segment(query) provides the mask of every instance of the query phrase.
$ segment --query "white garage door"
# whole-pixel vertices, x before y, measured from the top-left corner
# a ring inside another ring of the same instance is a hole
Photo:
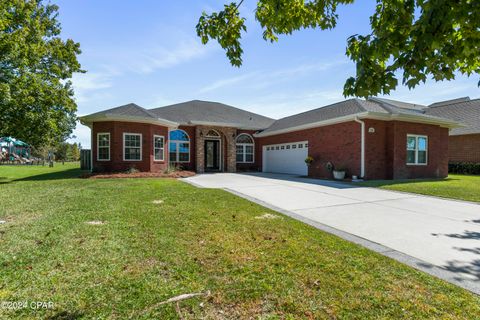
[[[263,172],[284,173],[302,175],[308,175],[308,168],[305,163],[305,159],[308,155],[308,141],[301,141],[299,142],[281,144],[269,145],[263,147]]]

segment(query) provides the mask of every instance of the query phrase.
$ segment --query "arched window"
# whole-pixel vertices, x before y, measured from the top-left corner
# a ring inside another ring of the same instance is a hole
[[[237,163],[253,163],[254,161],[254,141],[252,137],[250,135],[246,134],[241,134],[237,136],[236,141],[236,157]]]
[[[211,130],[210,129],[206,135],[206,137],[219,138],[220,138],[220,136],[218,132],[212,129]]]
[[[190,162],[190,140],[188,134],[184,131],[179,129],[170,132],[169,137],[169,148],[170,162]]]

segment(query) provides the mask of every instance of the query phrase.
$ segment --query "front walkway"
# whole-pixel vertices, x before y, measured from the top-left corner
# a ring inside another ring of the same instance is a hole
[[[246,174],[221,173],[200,175],[184,179],[186,181],[201,187],[212,188],[224,188],[238,195],[266,206],[321,229],[362,245],[480,294],[480,205],[472,203],[363,187],[329,181],[302,178],[289,175],[256,173]]]

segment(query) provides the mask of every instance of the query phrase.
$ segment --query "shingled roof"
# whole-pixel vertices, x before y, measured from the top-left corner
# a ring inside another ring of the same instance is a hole
[[[186,125],[193,124],[203,124],[231,126],[246,129],[263,129],[269,127],[275,120],[261,115],[236,108],[232,106],[216,102],[195,100],[148,110],[158,117]]]
[[[178,124],[168,120],[160,118],[156,115],[148,110],[133,103],[128,104],[94,113],[86,116],[80,117],[80,120],[85,124],[89,124],[95,121],[118,120],[128,120],[135,121],[152,123],[156,123],[169,126],[177,126]]]
[[[276,120],[221,103],[195,100],[148,110],[133,103],[95,113],[87,116],[80,117],[82,123],[87,124],[97,121],[134,121],[158,124],[173,127],[180,125],[205,125],[228,126],[244,129],[261,130],[256,136],[264,136],[304,129],[317,126],[336,123],[344,121],[351,121],[356,118],[374,118],[382,120],[398,120],[437,124],[449,127],[456,127],[458,119],[463,122],[464,116],[455,116],[447,112],[432,112],[433,109],[440,111],[442,107],[430,108],[423,106],[385,99],[372,98],[367,100],[351,99]]]
[[[470,100],[466,98],[462,98],[433,104],[425,110],[426,114],[449,119],[460,122],[466,126],[463,127],[455,128],[450,131],[450,135],[457,135],[476,134],[480,133],[480,99]]]
[[[455,126],[454,121],[436,116],[432,115],[428,115],[416,105],[410,104],[396,104],[394,100],[380,99],[375,98],[367,100],[355,99],[351,99],[290,116],[277,120],[269,127],[256,136],[265,136],[304,129],[321,125],[324,125],[347,119],[351,121],[356,117],[363,118],[378,118],[386,120],[396,120],[414,121],[428,123],[436,123],[448,126]],[[408,106],[415,106],[415,109],[408,108]]]

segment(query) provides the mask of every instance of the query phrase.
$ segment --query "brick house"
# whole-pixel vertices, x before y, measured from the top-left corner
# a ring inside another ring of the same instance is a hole
[[[453,163],[463,162],[470,163],[480,163],[480,99],[472,99],[466,97],[457,99],[435,103],[430,105],[426,109],[427,114],[449,119],[460,122],[463,126],[451,130],[449,135],[449,161]]]
[[[428,114],[417,105],[384,99],[372,98],[367,100],[352,99],[277,120],[219,103],[196,100],[148,110],[133,103],[81,117],[81,122],[91,128],[92,150],[92,169],[96,171],[121,171],[134,167],[142,171],[162,171],[172,164],[200,173],[207,172],[232,172],[248,170],[296,174],[322,178],[332,178],[326,164],[344,168],[349,176],[354,175],[368,179],[389,179],[431,177],[445,177],[448,173],[448,147],[449,129],[458,127],[458,121]],[[313,163],[308,167],[304,161],[307,156],[313,157]]]

